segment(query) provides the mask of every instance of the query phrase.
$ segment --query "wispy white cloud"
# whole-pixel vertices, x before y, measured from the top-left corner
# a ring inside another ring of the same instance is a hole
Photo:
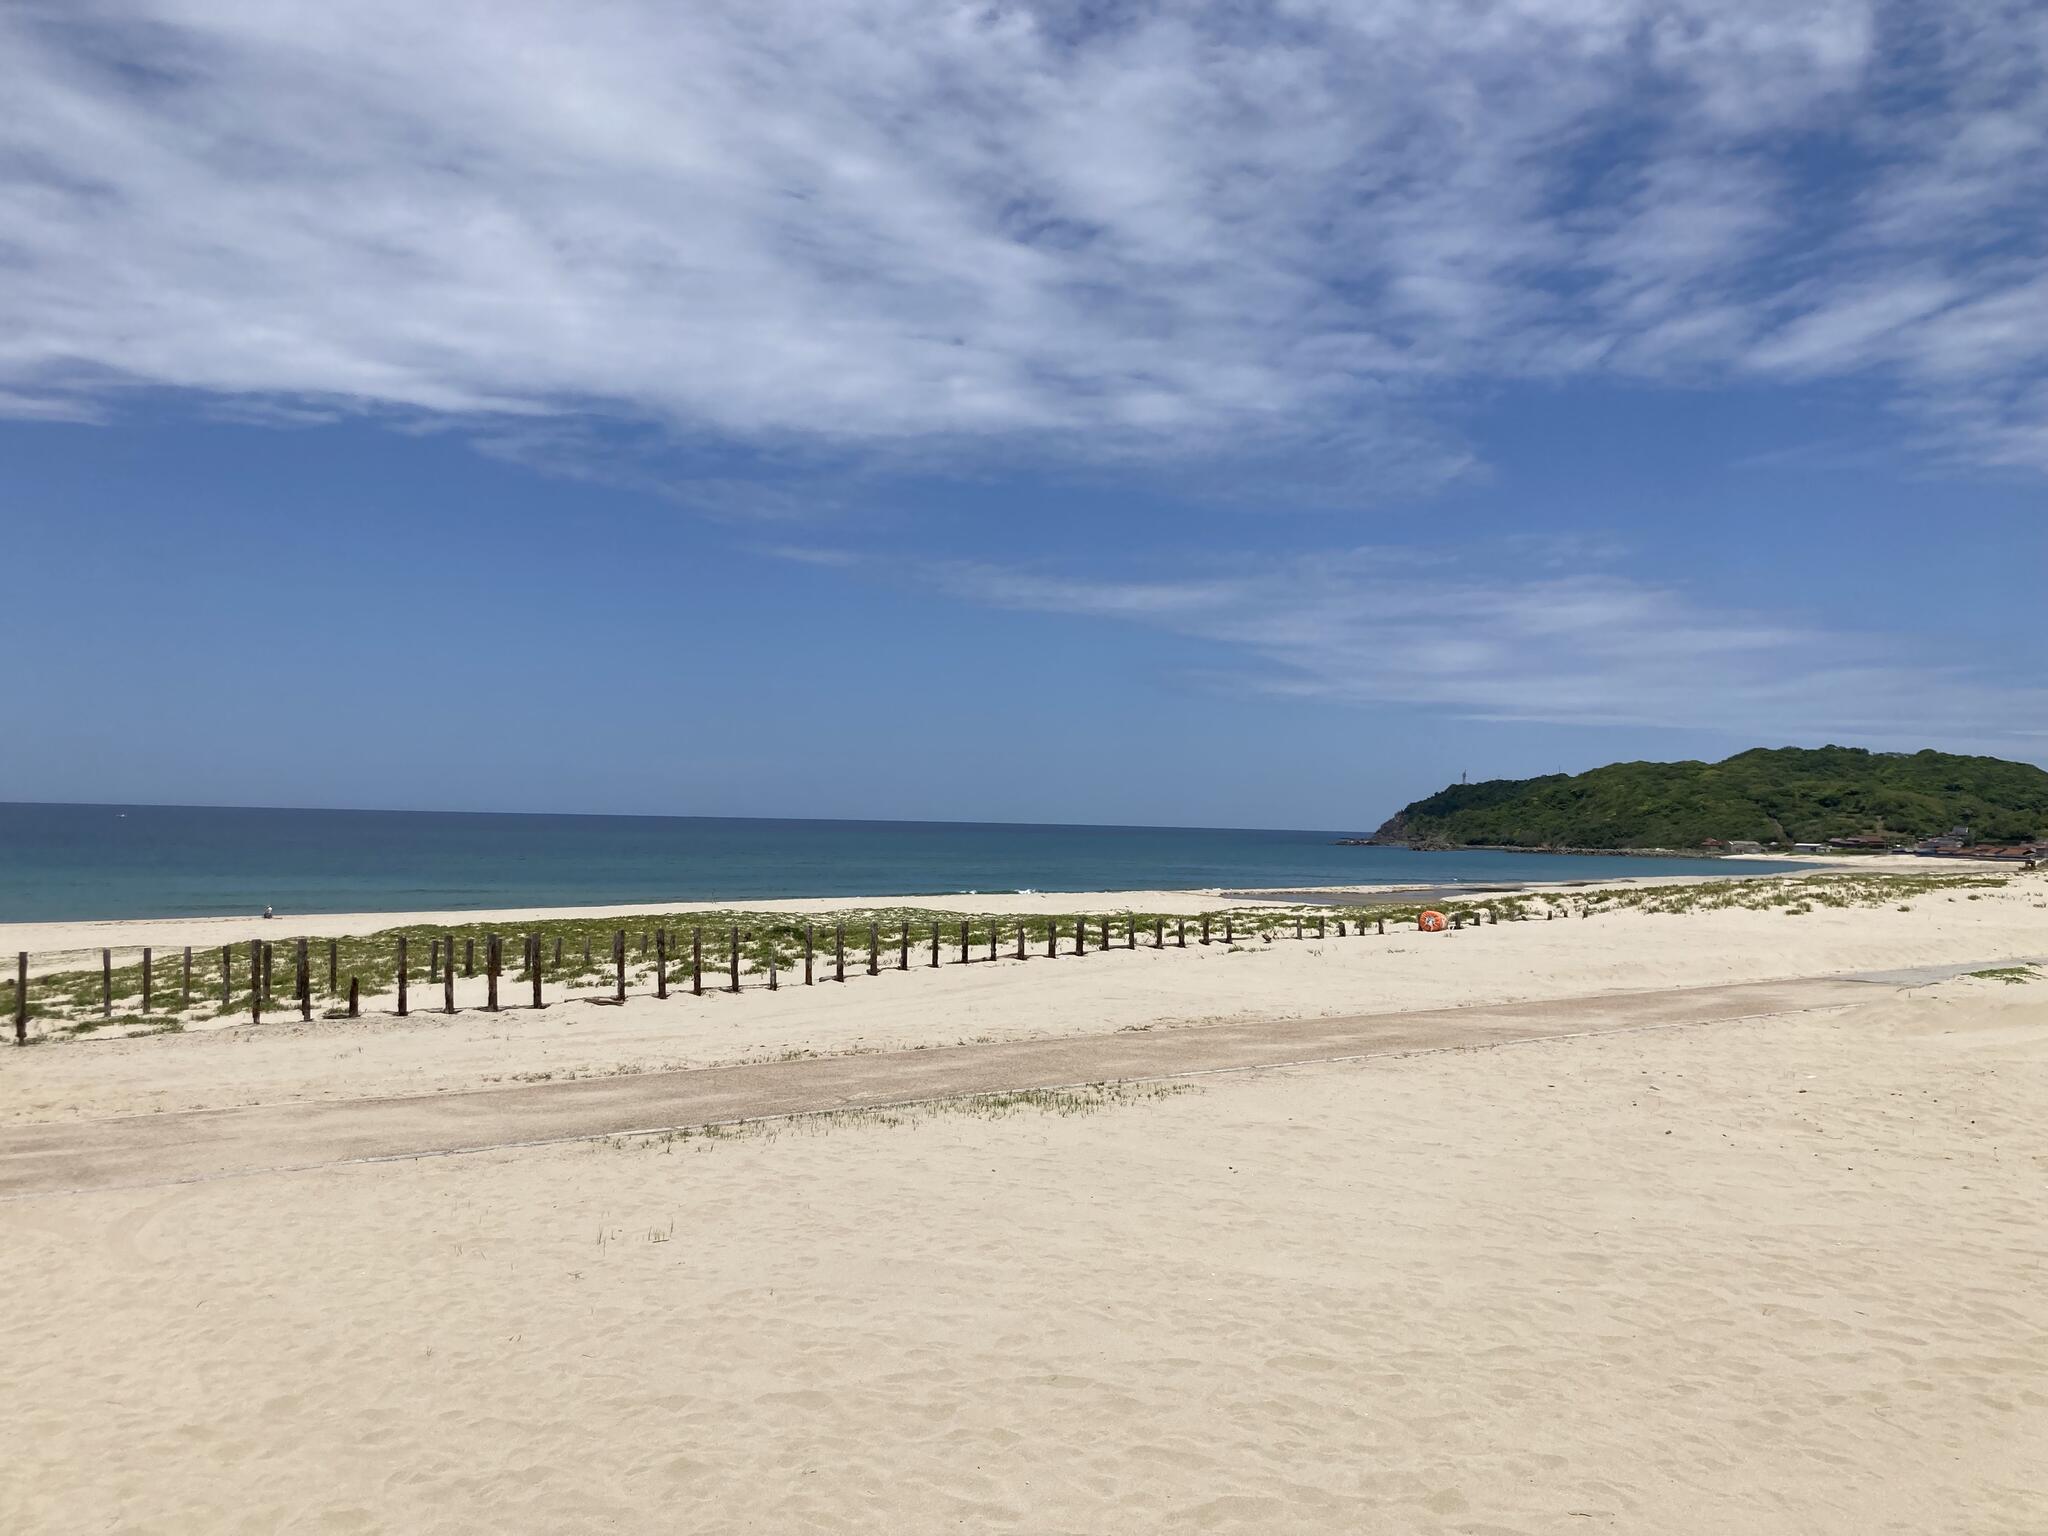
[[[1231,457],[1265,466],[1279,490],[1345,496],[1391,479],[1428,484],[1467,466],[1443,399],[1476,382],[1563,377],[1877,378],[1950,451],[2048,468],[2048,339],[2039,274],[2048,208],[2048,9],[2019,0],[1494,0],[1119,7],[786,0],[569,7],[537,1],[15,0],[0,17],[0,408],[72,415],[127,384],[166,385],[313,411],[340,406],[497,421],[498,442],[545,449],[531,425],[598,412],[681,435],[851,454],[1029,452],[1091,462]]]
[[[1349,704],[1410,705],[1486,720],[1709,730],[1753,740],[1838,741],[1917,747],[1932,739],[1991,750],[2026,742],[2048,714],[2048,689],[2005,684],[1968,665],[1922,654],[1885,635],[1821,626],[1647,581],[1579,559],[1575,574],[1560,574],[1529,549],[1488,567],[1448,553],[1351,549],[1277,559],[1238,557],[1223,576],[1206,567],[1180,579],[1110,580],[981,562],[915,567],[917,578],[966,601],[1016,610],[1097,617],[1137,624],[1194,642],[1187,667],[1212,685]]]

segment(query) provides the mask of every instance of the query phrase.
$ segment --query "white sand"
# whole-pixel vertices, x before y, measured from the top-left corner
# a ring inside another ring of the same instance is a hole
[[[575,1147],[0,1204],[9,1454],[0,1458],[0,1528],[29,1532],[1085,1531],[1623,1533],[1860,1536],[1880,1530],[2034,1536],[2048,1526],[2048,1270],[2039,1199],[2048,1150],[2048,987],[1959,982],[1843,1012],[1209,1079],[1200,1090],[1080,1117],[925,1115],[903,1126],[825,1121],[732,1140]],[[1756,924],[1709,938],[1708,919],[1644,919],[1605,927],[1606,975],[1668,974],[1699,939],[1711,968],[1784,959]],[[1429,956],[1435,975],[1525,977],[1541,953],[1508,928]],[[1124,973],[1273,976],[1335,963],[1293,951]],[[1572,926],[1573,961],[1598,965],[1599,919]],[[228,1075],[257,1047],[211,1039],[204,1058]],[[1115,969],[1078,964],[1116,1009]],[[380,1052],[391,1034],[324,1046]],[[1847,931],[1797,947],[1844,953]],[[84,1061],[98,1048],[18,1054]],[[1950,937],[1991,940],[1993,921]]]
[[[659,1000],[639,992],[621,1008],[589,1000],[441,1016],[437,988],[415,986],[413,1016],[302,1024],[290,1013],[264,1024],[134,1040],[85,1039],[0,1055],[0,1123],[396,1093],[430,1093],[505,1083],[839,1052],[1153,1028],[1228,1019],[1333,1016],[1973,961],[2048,957],[2048,877],[2032,876],[1984,893],[1932,892],[1894,908],[1819,909],[1797,916],[1735,909],[1666,916],[1617,911],[1582,920],[1506,924],[1441,936],[1395,931],[1384,937],[1131,951],[926,969],[920,955],[909,972],[865,976],[863,955],[844,983]],[[459,984],[463,1008],[481,1004],[485,982],[474,977]],[[501,995],[509,1006],[525,999],[509,982]]]

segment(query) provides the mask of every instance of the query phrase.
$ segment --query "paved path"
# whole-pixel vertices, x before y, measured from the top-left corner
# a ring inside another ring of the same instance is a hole
[[[1592,995],[1530,1003],[1300,1020],[1274,1020],[784,1061],[416,1096],[143,1115],[0,1130],[0,1200],[96,1188],[169,1184],[365,1161],[429,1156],[987,1093],[1207,1074],[1449,1048],[1483,1047],[1587,1033],[1716,1022],[1846,1004],[1870,997],[1874,985],[1914,984],[1972,968]]]

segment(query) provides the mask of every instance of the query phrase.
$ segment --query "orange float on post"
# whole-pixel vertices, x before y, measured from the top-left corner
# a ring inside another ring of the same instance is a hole
[[[1419,916],[1418,927],[1422,932],[1442,932],[1448,927],[1448,921],[1443,913],[1433,910],[1424,910]]]

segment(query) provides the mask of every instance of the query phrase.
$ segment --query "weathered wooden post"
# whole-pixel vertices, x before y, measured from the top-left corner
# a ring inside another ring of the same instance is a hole
[[[938,968],[941,964],[940,950],[941,942],[941,926],[938,921],[934,920],[931,931],[930,968]]]
[[[902,923],[899,950],[899,971],[907,971],[912,938],[910,922],[906,916]]]
[[[145,946],[142,951],[141,976],[141,989],[142,1011],[145,1016],[151,1011],[153,999],[153,952],[151,947]]]
[[[1100,942],[1097,949],[1105,951],[1111,948],[1112,934],[1112,926],[1111,919],[1105,915],[1101,920]]]
[[[1319,941],[1326,937],[1325,920],[1325,915],[1318,914],[1316,922],[1316,936]]]
[[[266,1008],[274,1002],[274,947],[266,941],[261,947],[262,989]]]
[[[1134,950],[1136,946],[1136,935],[1137,929],[1135,917],[1127,913],[1126,920],[1126,950]]]
[[[262,1001],[261,975],[262,967],[262,946],[259,940],[250,942],[251,1008],[252,1023],[260,1024]]]
[[[656,955],[656,974],[657,978],[656,993],[658,999],[667,999],[667,936],[665,928],[657,928],[655,933]]]
[[[407,936],[401,932],[397,938],[396,972],[397,1010],[399,1017],[405,1017],[408,1013],[409,967],[407,961]],[[495,984],[494,980],[492,1001],[495,1007]]]
[[[1461,931],[1463,926],[1463,918],[1462,914],[1453,914],[1451,922],[1452,931]]]
[[[543,940],[540,934],[536,933],[530,938],[531,956],[530,966],[533,1006],[536,1010],[544,1007],[542,962]]]
[[[1384,917],[1377,920],[1377,932],[1379,936],[1384,936],[1386,930]]]
[[[1047,917],[1047,958],[1056,958],[1058,954],[1058,919],[1053,917]]]
[[[700,926],[693,929],[692,946],[692,995],[701,997],[703,993],[702,938],[702,930]]]
[[[1086,954],[1086,940],[1087,920],[1084,914],[1075,918],[1075,945],[1074,952],[1077,956]]]
[[[991,914],[990,921],[989,944],[989,961],[994,963],[998,958],[999,919]]]
[[[1211,944],[1211,920],[1209,914],[1204,913],[1201,919],[1201,928],[1200,943],[1205,946]]]
[[[960,963],[964,965],[970,963],[969,945],[970,941],[970,920],[963,919],[959,925]]]
[[[1177,947],[1184,949],[1187,947],[1187,920],[1183,917],[1177,920]]]
[[[553,955],[553,962],[558,969],[562,963],[562,956],[563,940],[558,934],[554,940]]]
[[[815,954],[815,923],[808,920],[805,926],[804,949],[804,985],[809,986],[814,985]]]
[[[1346,920],[1340,917],[1336,921],[1336,936],[1341,939],[1346,936]]]
[[[112,998],[111,967],[111,950],[103,947],[102,954],[102,966],[103,978],[102,1017],[110,1017]]]
[[[221,948],[221,966],[222,1008],[224,1012],[232,1006],[232,946],[224,944]]]
[[[1164,928],[1163,919],[1155,917],[1154,926],[1154,950],[1161,950],[1164,946]]]
[[[189,1011],[191,1006],[192,982],[192,947],[188,945],[183,948],[181,988],[181,1011]]]
[[[28,1004],[28,952],[18,952],[14,1016],[15,1038],[17,1046],[25,1046],[27,1038]]]
[[[587,968],[592,964],[592,942],[590,934],[585,932],[583,942],[583,965]]]
[[[298,997],[303,1021],[310,1021],[312,1008],[312,984],[307,939],[301,938],[296,941],[295,963]]]
[[[729,991],[734,994],[740,993],[740,932],[737,925],[733,925],[730,932],[729,959]]]
[[[1225,924],[1224,941],[1227,945],[1234,944],[1234,914],[1225,914]]]
[[[615,1002],[624,1003],[626,994],[626,933],[624,929],[617,929],[615,933],[613,945],[616,979]]]
[[[845,925],[842,920],[835,925],[835,981],[843,983],[845,970]]]
[[[779,990],[778,973],[778,950],[771,944],[769,951],[767,979],[768,990],[772,992]]]
[[[440,973],[443,989],[444,1010],[446,1014],[453,1015],[456,1011],[455,986],[454,946],[452,936],[446,946]]]
[[[871,920],[868,926],[868,962],[867,971],[870,976],[879,975],[879,930],[877,921]]]
[[[1015,956],[1017,960],[1021,961],[1026,959],[1027,926],[1021,916],[1017,924],[1015,950]]]
[[[1298,912],[1295,923],[1296,931],[1296,938],[1298,942],[1304,938],[1304,920],[1303,915]]]
[[[358,978],[352,974],[349,983],[347,1001],[347,1016],[352,1019],[358,1018],[360,1014],[359,1001]]]

